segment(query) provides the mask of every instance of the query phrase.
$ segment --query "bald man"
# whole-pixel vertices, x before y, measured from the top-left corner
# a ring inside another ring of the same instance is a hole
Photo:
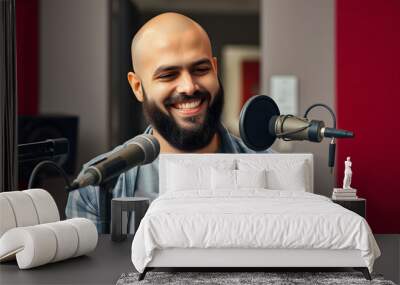
[[[132,41],[132,59],[134,70],[128,73],[128,80],[134,94],[139,101],[143,103],[144,114],[151,124],[144,133],[153,134],[160,143],[161,153],[185,153],[189,152],[204,153],[253,153],[239,139],[229,134],[220,122],[220,118],[223,106],[224,96],[223,89],[217,75],[217,60],[212,54],[211,44],[208,35],[201,26],[188,17],[174,13],[166,13],[157,16],[150,20],[137,32]],[[158,196],[158,158],[153,163],[141,166],[135,167],[119,176],[112,193],[112,197],[128,197],[139,196],[154,199]],[[99,187],[89,186],[70,193],[66,210],[67,218],[84,217],[92,220],[100,233],[108,231],[109,223],[109,218],[100,217],[99,196]],[[99,156],[85,164],[81,173],[88,167],[93,164],[130,143],[128,141],[110,152]],[[130,229],[134,229],[133,225],[134,221],[129,221]]]

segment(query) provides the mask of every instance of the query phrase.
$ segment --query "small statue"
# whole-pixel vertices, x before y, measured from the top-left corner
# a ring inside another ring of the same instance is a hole
[[[352,168],[352,163],[349,156],[346,160],[345,163],[344,179],[343,182],[343,189],[352,189],[351,184],[352,175],[352,171],[351,166]]]

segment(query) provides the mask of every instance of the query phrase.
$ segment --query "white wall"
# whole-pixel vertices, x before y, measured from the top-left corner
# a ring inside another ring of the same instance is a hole
[[[283,74],[296,75],[299,79],[299,114],[303,115],[306,108],[315,103],[324,103],[334,108],[335,89],[334,22],[334,0],[262,0],[261,7],[262,77],[262,89],[264,94],[269,94],[269,79],[271,75]],[[297,142],[291,142],[293,152],[314,152],[315,172],[315,192],[330,196],[334,182],[334,176],[330,174],[328,167],[328,142],[326,138],[323,143]],[[328,113],[317,109],[309,114],[311,118],[324,120],[327,125],[331,127],[332,121]]]
[[[109,142],[109,46],[109,0],[40,0],[40,113],[60,113],[78,115],[80,119],[78,166],[97,155],[108,150]]]

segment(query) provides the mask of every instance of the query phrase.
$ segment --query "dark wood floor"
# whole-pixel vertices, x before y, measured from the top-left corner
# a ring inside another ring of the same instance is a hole
[[[376,260],[374,268],[374,273],[378,273],[383,274],[385,278],[392,281],[397,284],[400,284],[400,234],[386,235],[375,235],[375,238],[378,244],[381,251],[381,256]]]

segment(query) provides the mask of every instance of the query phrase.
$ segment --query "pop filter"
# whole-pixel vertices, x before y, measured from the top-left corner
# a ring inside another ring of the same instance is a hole
[[[276,103],[269,96],[263,95],[257,95],[249,99],[242,108],[240,115],[239,128],[241,137],[245,144],[251,149],[257,151],[267,150],[274,142],[277,137],[269,132],[269,123],[272,117],[280,115],[279,109]]]

